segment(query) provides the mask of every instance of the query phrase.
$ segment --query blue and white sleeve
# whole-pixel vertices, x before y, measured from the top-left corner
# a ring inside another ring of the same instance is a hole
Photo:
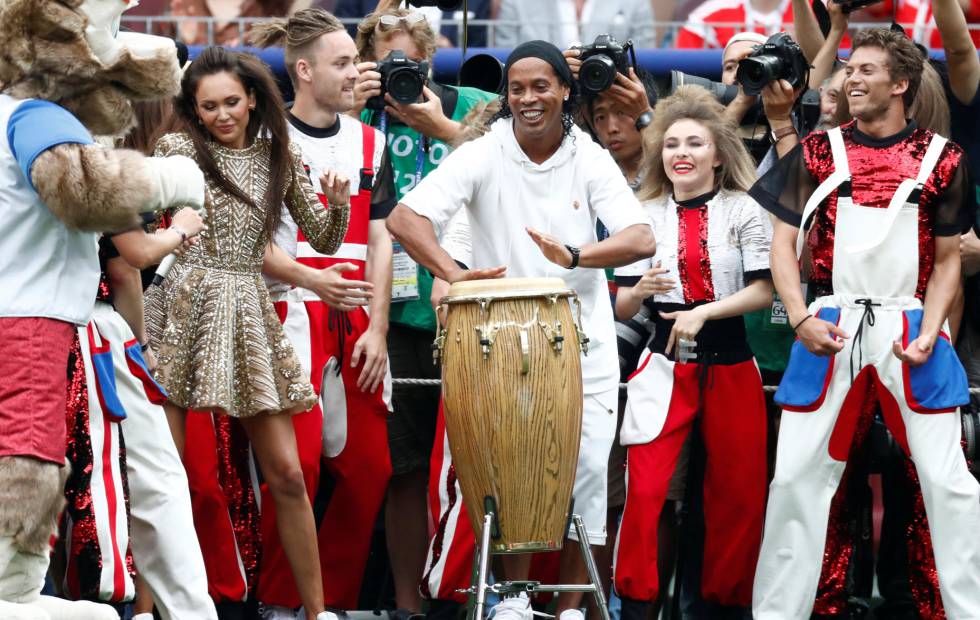
[[[7,126],[7,141],[20,169],[33,188],[30,171],[35,160],[45,151],[62,144],[78,144],[87,145],[95,143],[92,136],[79,120],[64,108],[46,100],[29,100],[18,106],[11,116]]]

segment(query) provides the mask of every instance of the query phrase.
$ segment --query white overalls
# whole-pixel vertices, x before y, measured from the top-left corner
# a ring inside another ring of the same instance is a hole
[[[893,341],[900,340],[904,348],[919,335],[923,305],[915,296],[919,270],[918,241],[918,195],[932,172],[947,140],[934,135],[917,177],[901,182],[887,210],[852,203],[846,151],[839,127],[828,132],[836,171],[816,190],[803,211],[803,227],[816,208],[838,187],[832,278],[834,295],[817,298],[810,307],[811,314],[840,326],[848,335],[843,350],[831,357],[814,356],[797,340],[775,400],[783,407],[778,443],[775,477],[771,484],[763,542],[754,584],[753,609],[755,620],[804,620],[810,617],[821,571],[830,505],[845,467],[860,401],[844,400],[859,373],[869,372],[889,428],[910,456],[917,469],[930,528],[943,603],[949,619],[980,619],[980,487],[969,473],[960,444],[961,426],[958,408],[969,400],[965,373],[945,333],[940,334],[929,360],[919,367],[909,367],[892,354]],[[801,226],[797,250],[802,248],[804,230]]]

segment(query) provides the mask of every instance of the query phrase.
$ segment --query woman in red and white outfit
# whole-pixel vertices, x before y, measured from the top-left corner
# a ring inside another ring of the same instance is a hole
[[[640,195],[652,220],[658,244],[656,256],[618,269],[617,317],[632,317],[642,304],[655,305],[655,332],[649,352],[629,381],[627,406],[620,439],[627,448],[627,497],[615,553],[615,587],[623,603],[623,620],[642,620],[648,606],[660,593],[657,565],[657,524],[681,447],[697,421],[707,454],[704,485],[705,533],[702,592],[707,602],[724,607],[748,607],[763,523],[766,488],[766,414],[761,378],[747,343],[742,315],[773,303],[769,263],[771,224],[763,209],[745,193],[755,178],[753,163],[733,127],[724,120],[724,108],[699,87],[683,87],[656,106],[654,123],[646,136],[647,174]]]

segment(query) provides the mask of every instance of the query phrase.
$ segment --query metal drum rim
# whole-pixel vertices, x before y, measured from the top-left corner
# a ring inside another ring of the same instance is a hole
[[[554,296],[566,298],[576,296],[575,290],[567,289],[540,289],[538,290],[531,290],[511,292],[500,294],[486,294],[488,293],[469,295],[445,296],[439,300],[440,305],[444,305],[464,303],[476,303],[508,300],[512,299],[545,298]]]

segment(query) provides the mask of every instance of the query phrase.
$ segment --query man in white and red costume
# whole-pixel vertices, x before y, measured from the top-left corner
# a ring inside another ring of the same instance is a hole
[[[313,179],[326,172],[335,180],[332,195],[320,196],[324,203],[350,201],[351,217],[343,245],[335,255],[324,256],[312,250],[286,212],[263,270],[271,277],[270,290],[286,332],[319,395],[319,404],[311,411],[293,417],[301,463],[311,499],[318,486],[321,458],[335,484],[319,530],[319,544],[326,605],[343,609],[356,609],[375,523],[392,472],[387,447],[387,425],[391,386],[386,343],[392,274],[392,245],[384,220],[396,204],[394,182],[383,133],[345,114],[353,108],[357,49],[339,19],[319,8],[301,10],[289,19],[264,24],[252,33],[259,45],[284,44],[287,68],[297,95],[288,116],[291,139],[302,148],[304,164]],[[263,502],[263,555],[257,595],[265,606],[265,618],[290,617],[299,600],[278,537],[270,502]]]
[[[915,464],[929,522],[943,604],[950,619],[980,618],[980,487],[969,472],[960,446],[961,430],[958,408],[969,401],[965,374],[943,328],[959,279],[959,236],[972,220],[973,190],[961,148],[906,119],[921,79],[923,56],[904,34],[877,29],[859,32],[845,70],[844,90],[855,122],[808,136],[755,185],[750,194],[778,218],[772,245],[771,274],[798,338],[775,400],[783,407],[774,480],[771,486],[763,542],[754,585],[753,610],[756,620],[809,619],[819,580],[831,501],[842,475],[869,384],[873,387],[890,431]],[[812,285],[818,297],[807,310],[799,284],[799,256],[804,242],[808,245]]]

